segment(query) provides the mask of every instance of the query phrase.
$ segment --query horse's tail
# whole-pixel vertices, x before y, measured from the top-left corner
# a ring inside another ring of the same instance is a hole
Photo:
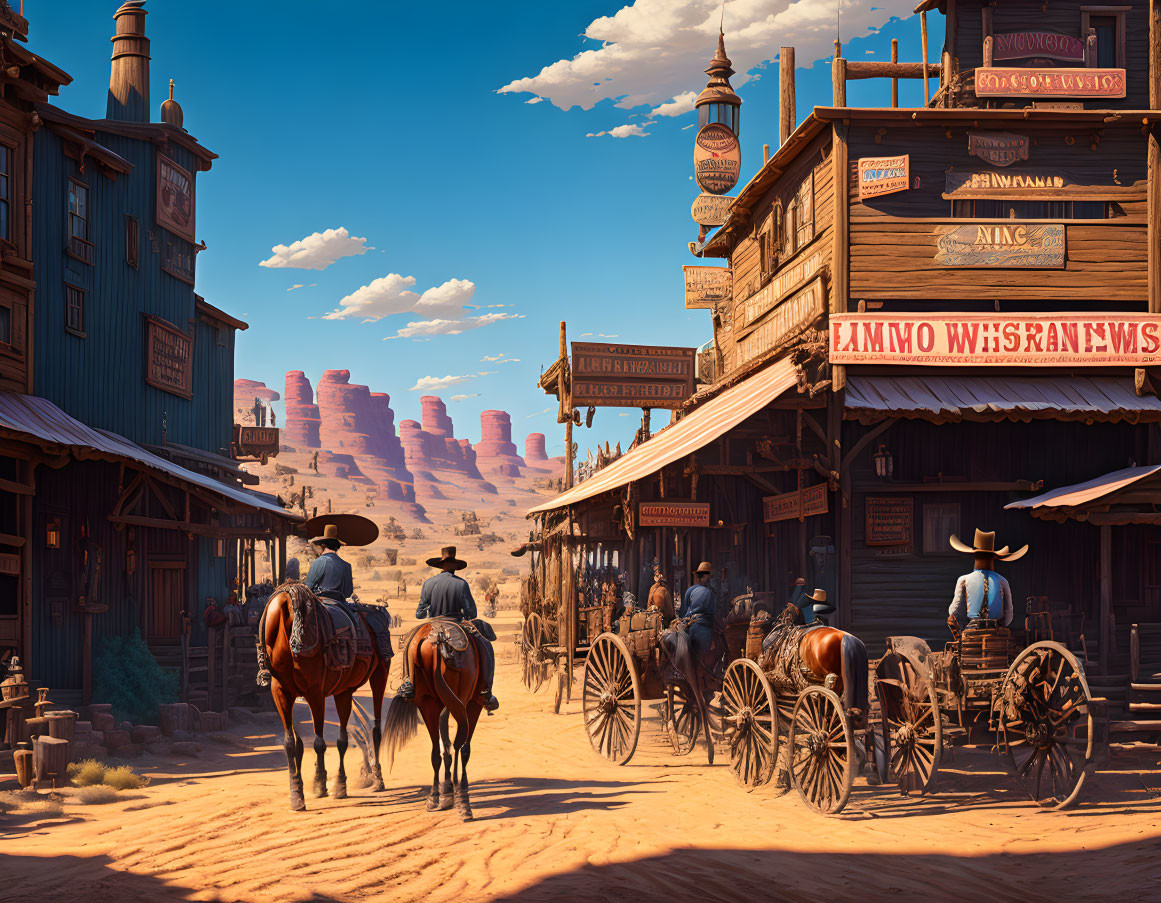
[[[869,673],[868,655],[864,644],[858,637],[844,632],[841,645],[842,655],[842,673],[846,708],[858,708],[865,718],[869,717],[868,677]]]
[[[419,714],[418,708],[411,698],[407,698],[397,695],[388,702],[385,717],[380,750],[386,752],[390,772],[393,765],[395,754],[418,733]]]
[[[692,647],[688,633],[681,630],[668,629],[663,631],[660,636],[660,646],[673,666],[687,676],[692,672],[693,665],[692,654]]]

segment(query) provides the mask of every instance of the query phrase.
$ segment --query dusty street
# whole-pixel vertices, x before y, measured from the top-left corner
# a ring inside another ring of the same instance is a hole
[[[381,795],[355,788],[347,801],[309,799],[307,813],[288,811],[285,763],[273,715],[202,742],[202,755],[185,761],[141,759],[134,764],[152,777],[150,786],[104,807],[67,804],[57,818],[16,814],[0,819],[0,900],[220,900],[224,901],[475,900],[865,900],[869,891],[929,899],[1136,900],[1161,877],[1161,776],[1155,753],[1117,753],[1086,786],[1082,805],[1072,813],[1039,812],[1018,798],[989,752],[960,751],[937,796],[916,802],[859,782],[843,817],[828,819],[810,814],[793,793],[778,798],[771,787],[744,794],[722,763],[708,769],[703,750],[676,760],[660,744],[651,710],[635,759],[625,768],[610,766],[590,751],[575,701],[567,715],[551,715],[547,694],[527,695],[508,653],[497,684],[503,708],[481,724],[471,761],[476,821],[464,825],[454,812],[427,813],[421,800],[430,776],[425,735],[406,749]],[[328,770],[333,780],[337,759],[329,727]],[[516,618],[510,615],[499,624],[508,640]],[[352,747],[347,763],[357,770],[358,752]],[[306,725],[307,763],[313,762]]]

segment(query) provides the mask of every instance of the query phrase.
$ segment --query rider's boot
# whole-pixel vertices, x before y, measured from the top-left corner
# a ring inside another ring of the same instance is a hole
[[[481,691],[479,695],[485,709],[490,715],[499,708],[499,701],[491,692],[490,688]]]
[[[396,694],[397,698],[408,700],[415,698],[415,687],[411,680],[404,680],[401,684]]]

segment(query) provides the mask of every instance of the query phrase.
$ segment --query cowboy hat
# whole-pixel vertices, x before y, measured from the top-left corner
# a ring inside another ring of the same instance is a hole
[[[367,518],[356,514],[326,514],[317,516],[308,520],[299,527],[299,534],[310,538],[311,543],[327,539],[339,541],[341,545],[362,546],[371,544],[378,538],[379,530],[376,524]]]
[[[713,567],[711,563],[707,561],[702,561],[693,573],[697,575],[705,573],[708,574],[713,574]]]
[[[827,594],[825,590],[818,587],[812,592],[804,596],[804,600],[808,600],[814,603],[811,607],[814,615],[823,615],[835,612],[835,607],[827,603]]]
[[[995,549],[995,532],[987,532],[976,529],[974,533],[973,545],[969,546],[963,542],[954,534],[949,537],[950,546],[957,551],[978,556],[991,556],[1003,561],[1014,561],[1026,554],[1029,548],[1028,544],[1013,552],[1006,545],[999,549]]]
[[[440,557],[433,557],[426,560],[427,565],[436,568],[444,568],[450,565],[452,570],[458,570],[466,568],[468,566],[466,562],[457,558],[455,546],[441,547],[441,553]]]

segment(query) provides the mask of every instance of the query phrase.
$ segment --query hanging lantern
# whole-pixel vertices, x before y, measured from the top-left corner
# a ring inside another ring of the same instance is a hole
[[[49,517],[46,523],[45,547],[49,549],[61,549],[61,521],[59,517]]]
[[[876,476],[881,479],[889,479],[893,477],[893,457],[891,453],[884,444],[880,444],[877,451],[873,454],[873,459]]]
[[[740,113],[741,99],[732,89],[729,79],[734,73],[724,47],[724,33],[720,32],[716,54],[705,71],[710,78],[707,86],[695,100],[695,106],[698,112],[698,130],[709,124],[719,123],[726,126],[736,136],[740,135]]]
[[[696,184],[710,195],[723,195],[737,184],[740,173],[741,158],[738,137],[741,99],[735,94],[728,81],[733,72],[724,47],[724,35],[720,33],[717,52],[706,71],[710,78],[708,84],[694,102],[698,113],[698,130],[695,140],[694,159]],[[704,236],[706,223],[702,223]]]

